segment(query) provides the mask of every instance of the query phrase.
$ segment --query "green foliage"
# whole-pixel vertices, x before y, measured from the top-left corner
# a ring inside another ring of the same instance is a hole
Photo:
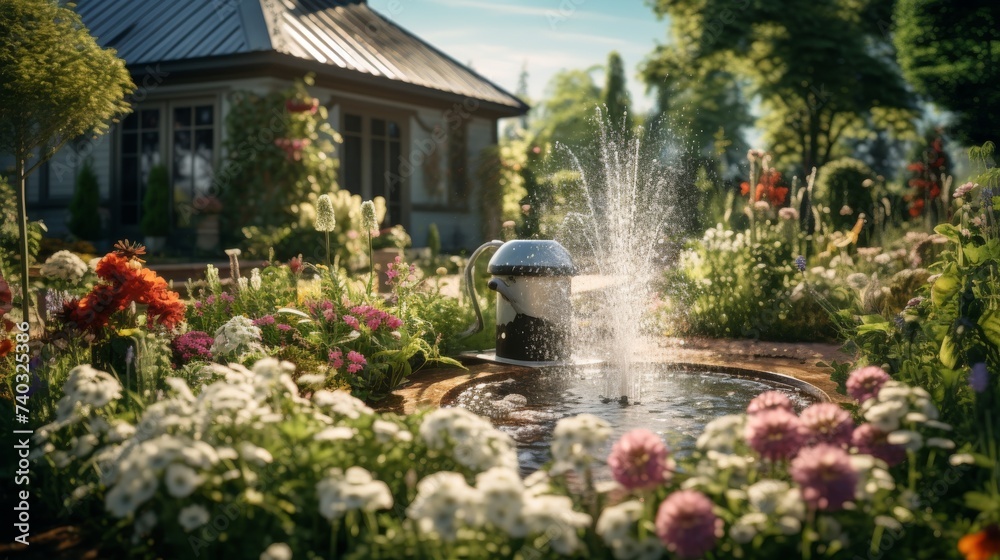
[[[553,76],[548,85],[546,98],[538,106],[538,114],[531,128],[535,133],[535,141],[540,145],[559,142],[571,148],[577,148],[591,145],[596,135],[597,126],[595,119],[597,107],[601,102],[601,91],[594,82],[590,72],[583,70],[563,70]]]
[[[262,95],[243,91],[232,93],[230,101],[232,105],[227,116],[225,149],[229,157],[212,184],[223,203],[223,231],[242,238],[229,238],[228,243],[242,243],[244,237],[252,243],[261,238],[270,240],[278,254],[286,257],[296,254],[314,232],[312,218],[301,211],[302,205],[313,206],[320,194],[336,191],[338,163],[336,148],[341,141],[340,135],[329,126],[327,108],[320,103],[314,110],[289,110],[287,104],[296,102],[311,107],[314,99],[306,88],[313,84],[312,77],[308,76],[290,88]],[[338,215],[338,231],[347,231],[341,229]]]
[[[157,165],[150,170],[143,202],[143,213],[140,225],[142,233],[147,236],[167,236],[171,231],[169,219],[170,213],[169,186],[168,173],[166,167],[162,165]]]
[[[827,163],[818,170],[812,201],[813,205],[822,205],[829,209],[832,223],[837,229],[850,229],[855,223],[860,212],[870,218],[874,215],[876,202],[874,194],[875,174],[869,167],[859,160],[851,158],[841,158]],[[850,209],[850,213],[840,214],[843,207]]]
[[[4,176],[0,175],[0,274],[10,281],[20,277],[18,264],[21,259],[21,238],[19,232],[15,189]],[[28,224],[29,261],[34,262],[37,258],[45,229],[44,223],[37,221],[33,221]]]
[[[855,2],[851,0],[796,1],[754,0],[736,5],[725,0],[660,0],[654,3],[654,11],[670,18],[672,45],[658,49],[647,75],[647,83],[667,76],[672,70],[684,75],[693,73],[696,79],[712,69],[727,69],[737,76],[745,97],[760,96],[764,115],[756,124],[765,130],[765,141],[775,152],[775,165],[806,173],[836,157],[842,139],[865,130],[889,129],[901,134],[911,127],[913,101],[892,60],[879,52],[887,40],[868,12],[876,2]]]
[[[77,177],[74,193],[69,208],[70,215],[68,225],[70,232],[78,238],[89,241],[95,241],[102,238],[102,226],[99,213],[100,195],[100,189],[97,176],[92,167],[91,162],[87,159]]]
[[[895,3],[894,31],[893,37],[899,63],[907,79],[919,93],[925,95],[942,108],[953,112],[956,118],[952,128],[960,141],[966,144],[979,144],[993,137],[1000,126],[1000,93],[994,85],[1000,81],[1000,11],[995,3],[985,0],[956,3],[945,0],[900,0]]]
[[[631,109],[631,102],[628,90],[622,58],[617,51],[612,51],[608,57],[605,84],[601,96],[606,109],[606,115],[607,119],[615,129],[627,132],[633,130],[635,119]]]
[[[432,259],[436,259],[440,255],[441,247],[441,239],[439,229],[436,223],[432,223],[428,226],[427,239],[427,246],[430,251]]]

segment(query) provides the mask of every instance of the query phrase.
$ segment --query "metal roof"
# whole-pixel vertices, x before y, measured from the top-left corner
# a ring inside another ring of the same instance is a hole
[[[257,52],[273,51],[347,70],[498,104],[522,112],[528,109],[522,101],[371,9],[364,1],[332,0],[78,0],[76,9],[91,32],[103,46],[114,47],[130,67],[162,62],[219,57]]]

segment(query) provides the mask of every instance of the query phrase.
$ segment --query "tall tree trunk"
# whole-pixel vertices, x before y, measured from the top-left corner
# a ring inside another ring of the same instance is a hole
[[[21,305],[23,322],[30,322],[30,312],[29,264],[29,248],[27,224],[26,199],[25,156],[23,149],[19,146],[16,152],[15,173],[18,182],[17,193],[18,222],[21,244],[20,250],[21,254],[20,270],[21,280],[21,290],[22,300]]]

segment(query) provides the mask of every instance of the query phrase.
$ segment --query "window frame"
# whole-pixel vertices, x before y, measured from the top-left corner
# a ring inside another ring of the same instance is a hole
[[[415,113],[408,110],[373,104],[339,100],[335,102],[338,121],[337,131],[344,137],[349,135],[361,137],[360,197],[364,200],[371,200],[376,195],[372,192],[375,186],[372,170],[372,142],[374,138],[371,123],[373,119],[396,122],[400,130],[400,164],[406,161],[410,147],[410,121]],[[410,226],[413,207],[410,194],[410,175],[401,172],[399,176],[401,180],[399,186],[399,224],[406,228]],[[340,164],[338,175],[338,184],[341,189],[348,190],[345,183],[346,142],[342,142],[337,151]],[[361,134],[346,132],[346,115],[361,116]],[[388,141],[387,133],[379,138]],[[397,224],[384,223],[383,226],[392,226]],[[387,207],[391,204],[387,199]]]

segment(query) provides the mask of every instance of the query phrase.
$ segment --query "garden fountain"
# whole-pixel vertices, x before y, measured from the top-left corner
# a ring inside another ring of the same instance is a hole
[[[672,204],[674,171],[659,162],[667,159],[666,143],[643,141],[639,134],[619,134],[602,125],[597,157],[584,157],[562,148],[577,178],[573,189],[563,195],[564,206],[555,210],[564,216],[554,236],[558,241],[523,240],[486,243],[474,253],[465,274],[472,301],[476,302],[472,274],[475,261],[484,250],[498,249],[489,264],[490,288],[497,292],[497,344],[495,354],[483,356],[491,361],[538,367],[529,374],[499,376],[456,388],[442,402],[462,406],[487,417],[517,440],[523,469],[532,470],[545,461],[550,433],[559,418],[589,412],[608,420],[618,435],[638,426],[662,432],[672,447],[683,452],[693,446],[693,437],[713,418],[743,411],[754,396],[771,388],[786,393],[798,408],[828,397],[817,388],[788,376],[723,366],[653,363],[648,354],[656,345],[647,338],[644,317],[656,297],[653,285],[667,240],[676,237],[684,216],[679,204]],[[578,272],[598,278],[603,287],[575,299],[578,309],[571,307],[571,276]]]

